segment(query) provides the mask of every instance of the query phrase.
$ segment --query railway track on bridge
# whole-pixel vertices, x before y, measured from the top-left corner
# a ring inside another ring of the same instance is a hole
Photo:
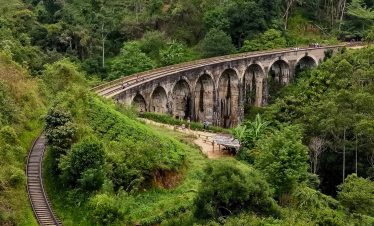
[[[143,84],[152,80],[187,70],[196,69],[206,66],[217,64],[230,61],[233,61],[245,58],[265,56],[269,54],[278,54],[294,52],[301,52],[316,49],[318,48],[312,48],[304,47],[306,48],[290,49],[281,49],[274,51],[275,50],[244,53],[237,54],[217,57],[205,59],[198,60],[165,67],[139,73],[129,76],[117,79],[107,83],[95,87],[91,90],[97,93],[98,95],[106,97],[113,97],[119,93],[132,88],[140,84]],[[344,44],[340,45],[321,47],[326,49],[331,48],[346,47],[347,45]]]
[[[40,226],[61,226],[62,224],[56,216],[52,209],[46,193],[44,189],[43,183],[42,170],[43,170],[42,165],[43,158],[46,147],[46,138],[44,134],[41,134],[35,141],[29,153],[26,169],[27,177],[27,189],[30,202],[35,216]]]

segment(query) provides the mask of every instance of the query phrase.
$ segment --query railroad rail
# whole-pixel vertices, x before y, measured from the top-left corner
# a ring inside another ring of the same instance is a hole
[[[29,153],[26,169],[27,177],[27,189],[30,202],[35,216],[40,226],[61,226],[62,224],[60,220],[56,216],[52,209],[43,185],[42,169],[42,162],[44,154],[46,147],[46,138],[44,134],[42,134],[35,140]]]
[[[203,67],[231,61],[239,60],[244,58],[257,57],[265,56],[271,54],[278,54],[305,51],[321,48],[326,49],[333,48],[346,47],[350,47],[350,45],[344,44],[339,45],[320,47],[309,47],[280,49],[276,50],[262,51],[243,53],[210,58],[193,61],[169,66],[148,71],[142,72],[129,76],[120,78],[104,84],[95,87],[90,90],[95,91],[98,95],[110,98],[115,96],[120,93],[126,90],[147,82],[166,76],[187,70],[193,69],[197,69]]]

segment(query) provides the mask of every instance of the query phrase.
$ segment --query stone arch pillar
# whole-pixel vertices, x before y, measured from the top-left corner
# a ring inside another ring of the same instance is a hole
[[[165,114],[169,113],[168,99],[167,94],[164,88],[160,86],[157,86],[153,92],[151,96],[151,98],[149,110],[150,112],[154,112],[162,114]]]
[[[215,93],[214,82],[213,77],[207,74],[202,74],[197,80],[196,85],[195,83],[194,98],[194,117],[195,121],[202,122],[207,121],[211,123],[214,123],[215,115],[214,117],[215,107],[214,108]]]
[[[172,115],[177,118],[184,119],[190,118],[191,120],[192,114],[192,102],[191,90],[190,86],[186,80],[182,79],[175,84],[173,89],[172,90],[171,98],[172,100]]]
[[[240,102],[239,98],[240,94],[239,87],[239,77],[235,70],[231,69],[226,69],[221,75],[218,82],[217,91],[218,95],[219,117],[218,115],[219,120],[218,124],[223,127],[228,128],[238,125],[240,121],[239,116],[239,106]]]

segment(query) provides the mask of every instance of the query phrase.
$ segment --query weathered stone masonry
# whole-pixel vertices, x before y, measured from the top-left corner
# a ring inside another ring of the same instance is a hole
[[[241,59],[226,60],[222,62],[212,62],[196,68],[182,68],[176,72],[166,73],[151,80],[137,83],[131,87],[118,92],[111,97],[122,103],[135,105],[139,111],[145,111],[169,114],[175,117],[203,122],[207,121],[215,125],[226,127],[233,127],[242,121],[244,113],[244,106],[247,104],[259,107],[267,104],[275,86],[283,87],[293,81],[296,71],[308,67],[316,66],[323,60],[327,48],[337,51],[339,47],[329,47],[325,48],[313,48],[297,50],[292,50],[252,55],[244,55]]]

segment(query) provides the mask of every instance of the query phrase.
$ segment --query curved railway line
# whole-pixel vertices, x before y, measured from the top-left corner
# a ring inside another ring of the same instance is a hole
[[[27,176],[27,189],[30,202],[35,216],[40,226],[61,226],[62,224],[56,216],[52,209],[47,196],[45,192],[43,184],[42,171],[42,162],[45,150],[46,138],[44,134],[41,134],[35,141],[29,153],[26,170]]]

